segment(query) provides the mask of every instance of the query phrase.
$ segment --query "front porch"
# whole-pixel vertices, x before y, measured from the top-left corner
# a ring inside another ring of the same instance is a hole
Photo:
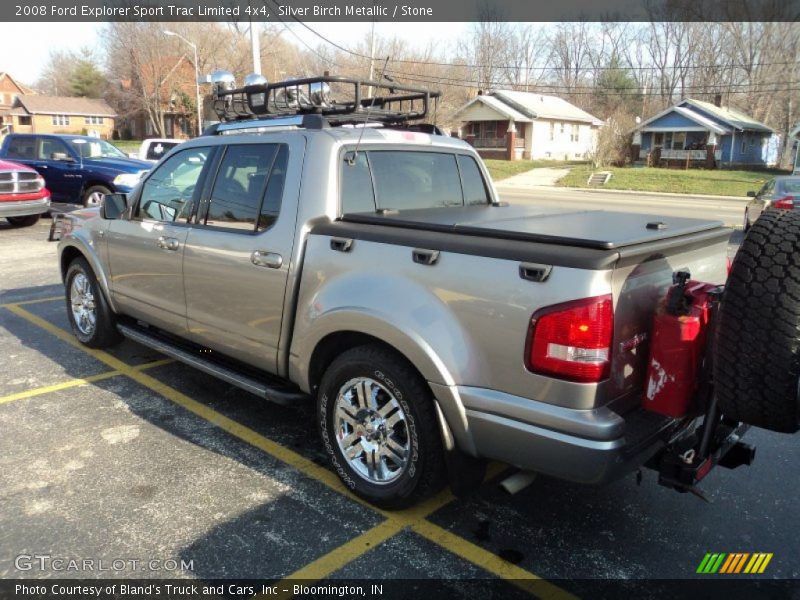
[[[718,137],[717,132],[698,128],[670,131],[643,130],[634,134],[632,159],[642,161],[648,166],[674,168],[716,168],[722,160],[722,150],[718,145]]]
[[[526,144],[525,137],[527,124],[510,121],[474,121],[466,124],[464,140],[474,147],[482,158],[513,160],[519,160],[525,158],[525,150]]]

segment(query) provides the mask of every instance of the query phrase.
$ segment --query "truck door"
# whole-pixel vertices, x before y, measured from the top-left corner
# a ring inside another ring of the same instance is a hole
[[[37,168],[46,180],[46,185],[55,199],[64,202],[81,202],[80,193],[83,182],[83,173],[77,153],[72,151],[64,141],[58,138],[44,136],[39,138]]]
[[[275,372],[282,324],[284,298],[295,234],[300,178],[305,141],[298,136],[287,138],[271,136],[270,143],[231,144],[225,148],[208,201],[201,205],[198,223],[193,226],[186,244],[184,269],[189,337],[196,342],[258,367]]]
[[[134,204],[131,218],[110,221],[107,246],[111,278],[110,285],[114,299],[120,311],[171,332],[186,335],[186,306],[183,282],[183,265],[184,247],[192,218],[202,191],[213,158],[212,147],[193,147],[177,153],[149,174],[142,185],[130,200]]]

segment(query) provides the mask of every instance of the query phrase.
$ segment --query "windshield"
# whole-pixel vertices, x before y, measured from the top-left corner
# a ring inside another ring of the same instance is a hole
[[[113,145],[103,140],[97,139],[73,139],[69,141],[70,146],[83,158],[127,158],[127,156]]]

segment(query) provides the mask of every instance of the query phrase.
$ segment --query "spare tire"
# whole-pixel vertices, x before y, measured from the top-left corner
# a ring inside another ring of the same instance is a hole
[[[724,416],[773,431],[792,433],[800,429],[800,405],[797,386],[800,381],[800,212],[781,210],[766,210],[752,225],[735,257],[722,299],[719,315],[714,362],[714,379],[719,406]]]

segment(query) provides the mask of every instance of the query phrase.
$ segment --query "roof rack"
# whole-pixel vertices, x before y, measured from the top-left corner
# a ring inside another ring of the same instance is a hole
[[[230,90],[232,84],[215,86],[213,107],[222,122],[219,129],[232,122],[311,116],[323,117],[328,125],[355,125],[373,122],[391,125],[400,125],[425,118],[429,112],[431,101],[436,102],[440,96],[441,92],[397,84],[326,75],[318,77],[291,79],[275,83],[257,83]],[[318,128],[324,125],[312,117],[291,125]],[[253,127],[256,123],[248,123],[247,128]]]

